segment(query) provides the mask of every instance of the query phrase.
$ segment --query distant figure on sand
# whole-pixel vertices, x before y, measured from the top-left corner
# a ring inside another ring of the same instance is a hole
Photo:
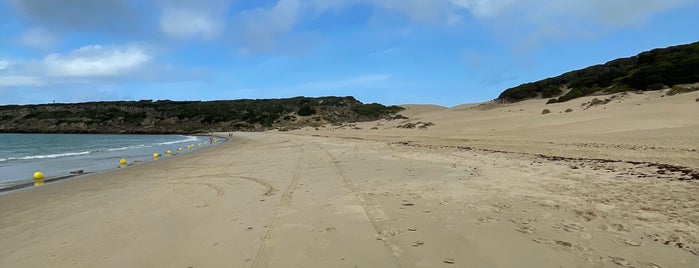
[[[210,136],[209,143],[212,144],[213,144],[213,136]]]

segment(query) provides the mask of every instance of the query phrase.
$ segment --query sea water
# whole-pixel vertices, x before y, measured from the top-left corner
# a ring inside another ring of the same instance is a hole
[[[168,157],[165,152],[170,149],[173,154],[182,153],[199,149],[209,145],[209,136],[159,135],[88,134],[0,134],[0,189],[14,185],[32,181],[34,172],[42,171],[47,179],[60,177],[69,176],[71,171],[83,170],[84,173],[98,172],[118,168],[120,159],[125,158],[130,163],[137,161],[152,161],[154,153],[158,153],[164,157]],[[187,145],[194,145],[192,149],[187,149]],[[182,148],[181,153],[177,148]]]

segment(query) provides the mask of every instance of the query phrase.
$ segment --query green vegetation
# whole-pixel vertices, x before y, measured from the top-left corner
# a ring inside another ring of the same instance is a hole
[[[49,104],[20,106],[16,105],[0,106],[0,132],[98,133],[191,133],[215,131],[257,131],[278,128],[292,129],[310,124],[337,123],[376,120],[385,118],[404,109],[396,106],[386,106],[374,103],[365,105],[352,97],[321,97],[317,98],[295,97],[286,99],[277,99],[214,101],[181,101],[159,100],[96,102],[69,104]],[[309,120],[298,120],[297,116],[314,116]]]
[[[359,115],[364,117],[373,118],[379,118],[402,111],[404,108],[396,106],[387,107],[383,105],[376,103],[370,103],[372,104],[356,105],[352,105],[352,110]]]
[[[311,107],[307,105],[303,105],[299,110],[297,114],[300,116],[310,116],[316,114],[316,111]]]
[[[671,96],[679,94],[687,93],[699,90],[699,85],[693,86],[695,85],[674,85],[667,93],[668,96]]]
[[[604,64],[592,66],[584,69],[568,72],[556,77],[546,79],[536,82],[523,84],[506,90],[499,95],[498,100],[514,102],[532,98],[550,98],[560,95],[564,87],[572,90],[557,99],[551,99],[548,103],[562,102],[599,92],[612,93],[635,90],[657,90],[675,85],[699,82],[699,41],[695,43],[651,50],[632,57],[613,60]]]

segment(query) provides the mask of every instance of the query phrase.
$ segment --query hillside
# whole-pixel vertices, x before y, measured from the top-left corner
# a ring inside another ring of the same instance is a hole
[[[565,73],[559,76],[517,86],[506,90],[499,95],[498,100],[505,102],[515,102],[527,99],[538,98],[553,98],[549,102],[563,102],[580,97],[600,93],[611,93],[636,90],[656,90],[681,84],[687,84],[699,82],[699,41],[691,44],[681,45],[647,51],[633,57],[616,59],[603,64]],[[563,89],[571,89],[562,97]]]
[[[303,126],[311,126],[329,123],[357,122],[378,119],[400,111],[401,107],[376,104],[364,104],[352,97],[322,97],[316,98],[296,97],[287,99],[237,100],[215,101],[180,101],[158,100],[96,102],[64,104],[16,105],[0,106],[0,132],[35,133],[196,133],[215,131],[257,131],[275,129],[291,129]]]

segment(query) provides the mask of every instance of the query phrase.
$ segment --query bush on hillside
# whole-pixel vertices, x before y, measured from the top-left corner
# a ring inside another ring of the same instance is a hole
[[[545,79],[540,81],[522,84],[504,91],[499,95],[498,100],[509,102],[515,102],[532,98],[549,98],[559,95],[561,86],[577,89],[581,92],[568,95],[564,99],[559,98],[557,102],[562,102],[579,97],[589,95],[602,89],[608,93],[636,90],[660,90],[666,85],[671,87],[680,84],[687,84],[699,82],[699,42],[643,52],[633,57],[616,59],[605,63],[578,70],[565,73],[559,76]]]
[[[316,114],[316,110],[309,106],[304,105],[304,106],[301,107],[297,113],[300,116],[310,116]]]

